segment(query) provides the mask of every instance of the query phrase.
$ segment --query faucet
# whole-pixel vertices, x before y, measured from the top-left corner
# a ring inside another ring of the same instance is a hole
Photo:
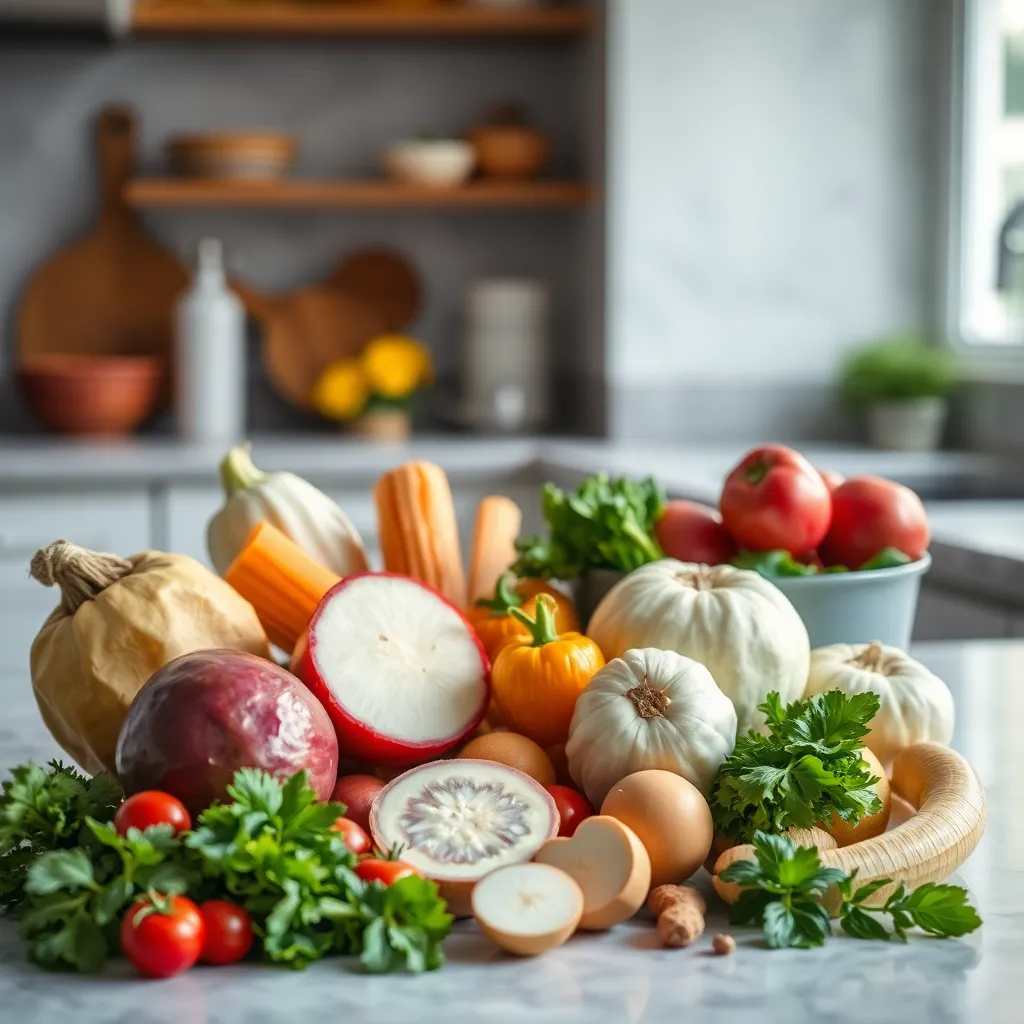
[[[999,291],[1008,291],[1024,287],[1024,282],[1012,272],[1018,260],[1024,259],[1024,200],[1020,200],[1010,211],[1006,217],[999,232],[997,276],[996,286]]]

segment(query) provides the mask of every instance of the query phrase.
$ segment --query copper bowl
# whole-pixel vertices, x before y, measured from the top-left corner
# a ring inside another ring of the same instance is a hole
[[[64,434],[98,436],[118,436],[133,431],[153,410],[158,398],[163,368],[162,360],[146,356],[105,357],[64,354],[35,355],[18,366],[17,379],[22,394],[31,411],[53,431]]]
[[[495,124],[481,126],[469,131],[467,138],[476,150],[478,167],[484,177],[506,180],[523,181],[537,177],[546,165],[549,154],[549,146],[546,136],[536,129],[526,125],[506,125]]]

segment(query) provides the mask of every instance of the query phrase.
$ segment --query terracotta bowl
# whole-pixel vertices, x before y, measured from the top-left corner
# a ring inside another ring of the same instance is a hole
[[[477,162],[481,175],[490,178],[521,181],[533,179],[542,171],[549,157],[549,146],[546,137],[535,128],[515,125],[485,125],[472,130],[467,137],[476,150]]]
[[[98,436],[118,436],[128,433],[140,424],[153,410],[157,400],[164,366],[159,359],[145,356],[107,357],[54,354],[34,356],[23,362],[17,371],[17,380],[22,394],[33,413],[54,432],[65,434]]]

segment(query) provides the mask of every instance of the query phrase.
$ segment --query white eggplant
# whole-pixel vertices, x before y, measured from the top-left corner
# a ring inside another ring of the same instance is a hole
[[[220,471],[225,493],[225,504],[210,520],[207,531],[208,550],[214,567],[222,576],[242,548],[251,530],[259,521],[267,521],[284,533],[311,557],[343,577],[368,570],[367,557],[359,533],[345,512],[329,497],[307,481],[289,472],[262,472],[253,464],[249,445],[232,448],[221,462]]]

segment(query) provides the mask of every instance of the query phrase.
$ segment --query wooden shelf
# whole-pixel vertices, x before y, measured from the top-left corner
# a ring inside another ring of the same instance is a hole
[[[404,185],[385,180],[345,181],[316,180],[248,181],[143,178],[130,181],[124,191],[128,205],[138,208],[163,208],[174,207],[295,209],[354,208],[520,209],[570,207],[588,202],[590,191],[586,183],[571,181],[497,182],[474,182],[455,188],[434,188]]]
[[[271,2],[256,4],[235,3],[228,0],[201,2],[182,0],[139,0],[132,13],[132,32],[148,36],[175,35],[340,36],[422,36],[567,37],[587,32],[592,26],[592,10],[582,7],[502,9],[479,5],[446,4],[431,8],[405,8],[358,2]]]

